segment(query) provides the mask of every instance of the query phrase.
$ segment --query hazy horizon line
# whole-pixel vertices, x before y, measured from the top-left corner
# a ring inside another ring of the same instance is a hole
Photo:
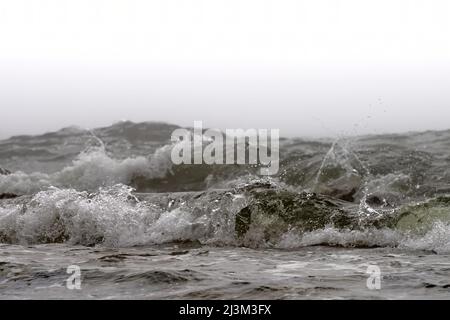
[[[318,139],[323,140],[341,138],[376,136],[387,135],[406,135],[431,132],[441,132],[450,131],[450,126],[446,129],[433,129],[415,130],[393,131],[389,131],[370,133],[357,132],[351,133],[338,133],[334,135],[312,135],[302,134],[294,135],[296,134],[282,135],[283,129],[281,128],[263,128],[255,127],[251,128],[227,127],[216,128],[214,127],[205,126],[203,130],[212,129],[217,129],[223,131],[227,129],[279,129],[281,134],[280,138]],[[0,141],[7,141],[15,138],[28,137],[36,137],[48,134],[55,133],[68,129],[77,129],[88,132],[94,130],[109,128],[122,123],[131,123],[135,125],[142,124],[161,124],[171,126],[175,126],[181,128],[192,129],[193,126],[179,124],[163,120],[155,120],[135,121],[126,119],[128,120],[120,120],[112,122],[110,125],[99,125],[91,128],[76,124],[60,127],[60,129],[50,129],[43,131],[33,133],[13,134],[6,137],[0,136]],[[167,139],[171,139],[169,135]]]

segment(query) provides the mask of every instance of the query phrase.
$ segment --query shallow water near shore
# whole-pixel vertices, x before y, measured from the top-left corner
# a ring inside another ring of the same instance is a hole
[[[154,247],[118,248],[90,248],[60,244],[29,246],[1,246],[0,298],[31,299],[266,299],[448,299],[450,287],[450,255],[438,255],[427,252],[380,248],[372,249],[348,249],[317,246],[291,250],[257,250],[244,248],[214,247],[186,244]],[[70,290],[66,288],[66,267],[75,264],[81,267],[81,290]],[[369,276],[366,272],[370,264],[379,265],[382,275],[381,290],[369,290],[366,285]]]

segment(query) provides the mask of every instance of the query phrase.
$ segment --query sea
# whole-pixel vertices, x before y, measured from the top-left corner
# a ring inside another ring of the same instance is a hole
[[[320,138],[280,138],[280,170],[275,176],[259,176],[259,165],[173,165],[170,154],[178,142],[171,142],[171,134],[178,126],[165,123],[123,121],[107,127],[92,129],[70,127],[44,134],[15,136],[0,142],[0,299],[184,299],[188,300],[217,299],[255,300],[280,299],[450,299],[450,130]]]

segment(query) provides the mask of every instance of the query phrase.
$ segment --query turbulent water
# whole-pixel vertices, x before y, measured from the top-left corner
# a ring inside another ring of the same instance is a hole
[[[160,123],[140,123],[122,122],[106,128],[87,130],[73,127],[38,136],[17,136],[0,142],[0,213],[0,298],[161,299],[332,299],[351,298],[386,299],[427,298],[450,299],[450,131],[430,132],[315,140],[282,139],[280,147],[280,172],[274,177],[259,177],[257,166],[229,165],[173,165],[170,156],[174,143],[170,142],[171,133],[177,126]],[[81,270],[81,291],[66,288],[67,267],[77,265]],[[377,266],[381,273],[381,290],[368,290],[368,266]]]

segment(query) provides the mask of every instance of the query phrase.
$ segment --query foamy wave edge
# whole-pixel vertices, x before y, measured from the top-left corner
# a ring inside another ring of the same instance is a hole
[[[101,187],[112,186],[116,184],[129,184],[134,177],[139,176],[151,178],[162,178],[171,170],[172,164],[170,156],[173,145],[167,145],[157,150],[153,155],[147,158],[142,156],[123,159],[115,159],[108,155],[106,151],[102,148],[89,149],[89,151],[83,152],[75,159],[71,165],[58,172],[51,174],[36,172],[31,173],[15,172],[8,175],[0,175],[0,194],[5,193],[21,195],[33,194],[51,187],[66,188],[73,188],[77,190],[93,191]]]
[[[244,246],[256,248],[267,247],[286,249],[318,245],[349,247],[394,247],[402,249],[431,251],[441,254],[450,253],[450,225],[437,220],[425,234],[418,234],[392,229],[340,230],[331,226],[321,229],[303,233],[293,230],[283,234],[276,242],[268,243],[254,227],[255,233],[246,235],[245,239],[240,239],[235,236],[234,227],[235,212],[231,210],[219,220],[209,212],[200,212],[181,207],[170,211],[164,211],[151,203],[137,200],[134,196],[132,188],[120,184],[112,187],[102,188],[95,194],[68,189],[52,188],[38,193],[22,205],[14,204],[3,204],[0,208],[0,242],[20,244],[67,243],[89,246],[100,245],[112,247],[122,247],[161,244],[179,241],[196,241],[207,245]]]

